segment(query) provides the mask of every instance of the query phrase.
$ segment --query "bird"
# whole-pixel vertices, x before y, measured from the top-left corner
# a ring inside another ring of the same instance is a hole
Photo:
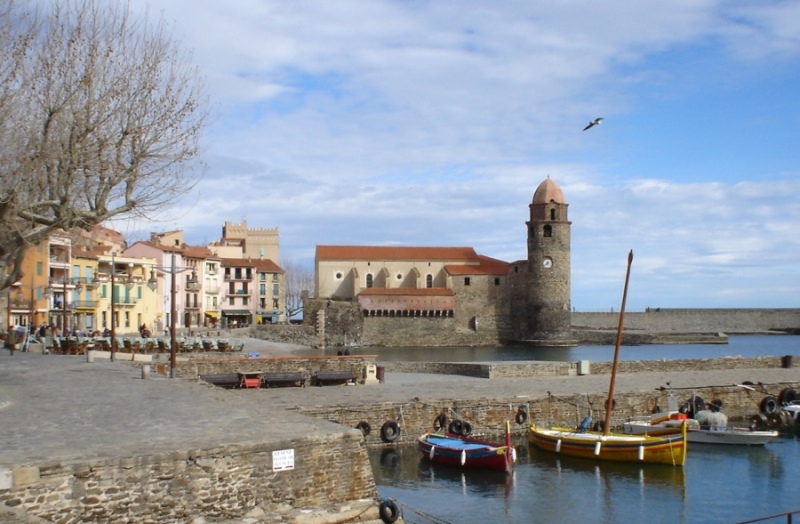
[[[594,120],[590,121],[588,125],[582,130],[585,131],[596,125],[598,125],[602,124],[603,118],[595,118]]]

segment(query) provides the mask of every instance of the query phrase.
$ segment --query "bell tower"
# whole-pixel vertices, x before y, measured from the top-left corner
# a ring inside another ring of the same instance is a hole
[[[527,341],[539,345],[571,345],[571,300],[570,278],[571,270],[570,245],[571,223],[568,219],[568,205],[559,186],[548,177],[536,188],[530,208],[530,220],[526,222],[527,228],[528,268],[527,291]]]

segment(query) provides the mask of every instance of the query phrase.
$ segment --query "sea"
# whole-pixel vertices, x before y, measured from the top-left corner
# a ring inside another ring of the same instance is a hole
[[[407,523],[564,523],[736,523],[800,510],[800,435],[789,432],[763,447],[738,447],[711,445],[690,446],[685,467],[601,462],[555,455],[529,446],[523,436],[515,442],[518,460],[513,474],[467,470],[430,464],[413,445],[370,449],[369,453],[379,495],[395,500]],[[605,346],[579,346],[570,348],[363,348],[351,351],[378,355],[378,364],[382,360],[473,361],[511,360],[612,361],[614,348]],[[731,336],[726,345],[673,345],[623,346],[619,358],[629,360],[718,358],[728,356],[792,355],[800,359],[800,336]],[[777,523],[792,522],[783,515],[764,522]],[[800,512],[792,518],[800,521]]]

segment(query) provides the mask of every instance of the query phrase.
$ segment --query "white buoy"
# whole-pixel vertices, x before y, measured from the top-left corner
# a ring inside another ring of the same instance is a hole
[[[517,459],[516,450],[517,449],[513,448],[512,447],[511,452],[512,463],[515,463]]]
[[[595,456],[599,456],[601,448],[601,442],[599,439],[596,443],[594,451]]]
[[[466,460],[466,451],[464,450],[462,450],[461,455],[461,464],[462,466],[465,464]]]
[[[642,445],[640,445],[638,452],[638,458],[641,462],[644,458],[644,446]]]
[[[561,447],[561,443],[562,443],[561,439],[558,439],[556,445],[555,452],[558,453],[560,452]]]
[[[433,460],[435,453],[435,446],[431,446],[431,448],[429,453],[429,457],[432,461]]]

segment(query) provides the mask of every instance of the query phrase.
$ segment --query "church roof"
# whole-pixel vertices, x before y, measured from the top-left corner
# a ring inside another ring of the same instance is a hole
[[[560,187],[548,176],[546,180],[545,180],[539,185],[534,194],[532,204],[545,204],[552,201],[561,204],[566,204],[566,201]]]
[[[348,246],[318,245],[316,249],[317,260],[372,260],[417,261],[432,260],[457,262],[477,262],[481,257],[470,247],[411,247],[389,246]]]

